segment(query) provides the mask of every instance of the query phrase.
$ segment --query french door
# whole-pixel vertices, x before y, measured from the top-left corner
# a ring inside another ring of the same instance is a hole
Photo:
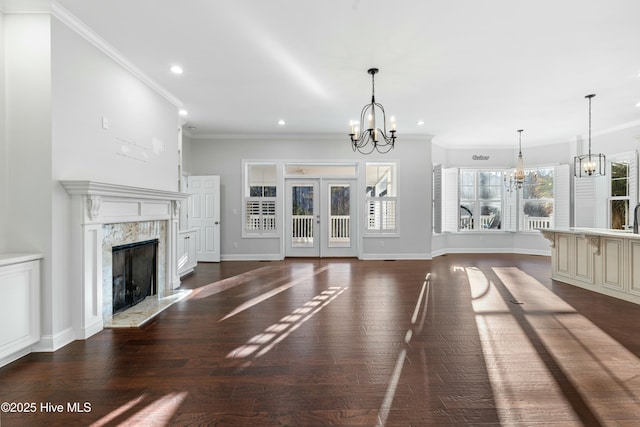
[[[291,257],[344,257],[357,256],[357,223],[355,186],[356,180],[342,180],[323,178],[319,179],[292,179],[286,181],[285,234],[285,255]]]

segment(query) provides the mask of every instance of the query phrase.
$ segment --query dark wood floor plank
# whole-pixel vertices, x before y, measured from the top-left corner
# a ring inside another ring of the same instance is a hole
[[[550,258],[520,255],[457,254],[439,257],[431,261],[361,261],[350,259],[289,259],[284,261],[200,263],[194,273],[183,279],[182,288],[194,290],[191,296],[169,308],[141,328],[105,330],[87,340],[74,342],[54,353],[33,353],[0,369],[0,402],[32,402],[38,404],[35,413],[1,413],[0,426],[170,425],[291,426],[339,425],[346,426],[503,426],[507,425],[564,426],[633,426],[640,424],[640,336],[634,326],[640,323],[640,306],[550,280]],[[66,405],[89,402],[91,412],[72,412]],[[45,412],[48,404],[65,406],[61,413]]]

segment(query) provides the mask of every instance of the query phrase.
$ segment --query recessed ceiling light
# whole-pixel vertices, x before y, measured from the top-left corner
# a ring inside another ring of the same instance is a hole
[[[182,110],[178,110],[180,111],[178,112],[180,116],[187,116],[188,114],[187,110],[181,109]]]
[[[286,124],[285,120],[281,119],[279,120],[278,121],[278,125],[283,126]]]
[[[177,65],[172,65],[170,69],[174,74],[178,74],[179,75],[183,73],[183,68]]]
[[[419,120],[415,123],[419,126],[421,126],[425,124],[424,120]]]
[[[635,105],[638,107],[640,107],[640,102],[639,102]]]

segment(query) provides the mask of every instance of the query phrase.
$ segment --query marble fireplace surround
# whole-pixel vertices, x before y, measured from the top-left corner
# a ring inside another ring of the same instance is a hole
[[[60,181],[71,198],[71,254],[73,261],[71,275],[73,291],[72,314],[75,339],[85,339],[100,331],[111,322],[111,300],[109,296],[111,281],[111,247],[123,243],[130,243],[155,238],[159,238],[158,259],[158,299],[170,297],[180,283],[178,274],[177,241],[179,226],[179,204],[189,196],[185,193],[175,192],[88,181]]]

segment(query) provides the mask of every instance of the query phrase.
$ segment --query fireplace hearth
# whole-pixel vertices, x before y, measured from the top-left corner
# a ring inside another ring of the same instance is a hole
[[[157,293],[157,255],[158,239],[132,243],[112,247],[112,291],[113,295],[112,302],[112,313],[115,314],[123,311],[139,303],[147,297]]]

